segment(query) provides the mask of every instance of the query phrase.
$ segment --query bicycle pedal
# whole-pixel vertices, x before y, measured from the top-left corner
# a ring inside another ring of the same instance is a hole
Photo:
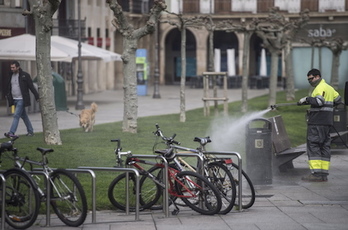
[[[172,215],[176,215],[179,214],[180,210],[176,209],[172,211]]]

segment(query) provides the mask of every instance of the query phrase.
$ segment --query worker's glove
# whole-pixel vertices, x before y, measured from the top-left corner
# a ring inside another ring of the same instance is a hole
[[[297,103],[299,105],[304,105],[308,104],[307,97],[304,97],[300,99]]]

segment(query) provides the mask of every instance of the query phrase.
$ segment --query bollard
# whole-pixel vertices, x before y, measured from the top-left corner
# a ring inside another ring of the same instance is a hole
[[[272,127],[271,122],[266,119],[260,118],[253,120],[249,122],[247,126],[246,137],[246,171],[250,178],[254,185],[272,184],[272,136],[271,138],[272,131]]]

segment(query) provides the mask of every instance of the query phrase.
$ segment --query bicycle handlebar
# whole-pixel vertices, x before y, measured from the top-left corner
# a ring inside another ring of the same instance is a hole
[[[180,145],[181,143],[173,139],[176,137],[176,133],[175,135],[174,133],[172,137],[165,137],[160,129],[159,125],[158,124],[154,125],[156,126],[156,132],[155,130],[154,135],[159,136],[165,141],[167,145],[172,144]]]
[[[18,136],[14,136],[8,141],[0,144],[0,154],[6,151],[11,151],[15,148],[13,148],[14,141],[18,139],[20,137]]]

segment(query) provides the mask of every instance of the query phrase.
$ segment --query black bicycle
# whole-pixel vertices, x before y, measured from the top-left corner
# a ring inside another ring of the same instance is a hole
[[[41,172],[47,177],[50,184],[50,203],[54,211],[62,222],[69,226],[76,227],[81,225],[85,221],[87,214],[87,201],[85,193],[82,186],[76,177],[70,172],[64,169],[53,169],[48,166],[47,154],[53,152],[53,149],[37,148],[42,157],[42,161],[35,161],[31,160],[27,157],[23,158],[18,155],[18,150],[13,146],[14,142],[19,137],[14,137],[8,142],[1,144],[1,153],[11,152],[11,156],[6,156],[14,161],[15,167],[5,171],[4,175],[6,179],[5,204],[6,202],[6,221],[12,228],[23,229],[30,227],[35,221],[39,212],[40,202],[47,202],[47,193],[45,183],[40,183],[40,177],[34,175],[33,164],[42,167]],[[25,164],[29,164],[30,170],[25,169]]]

